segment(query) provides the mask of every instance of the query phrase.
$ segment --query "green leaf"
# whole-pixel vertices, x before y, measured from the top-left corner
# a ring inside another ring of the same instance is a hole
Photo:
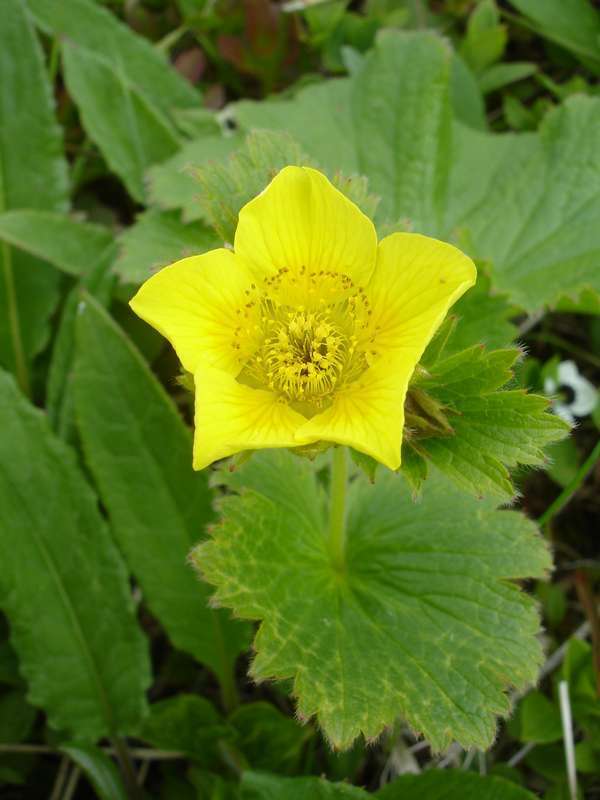
[[[507,40],[507,31],[504,25],[499,24],[499,15],[495,0],[481,0],[475,6],[469,17],[466,35],[461,47],[461,53],[471,68],[477,72],[481,71],[502,58]]]
[[[510,84],[517,82],[533,75],[539,70],[535,63],[525,62],[499,63],[489,67],[479,76],[479,85],[482,92],[486,94],[496,91]]]
[[[241,800],[366,800],[371,796],[361,789],[344,783],[331,783],[323,779],[314,777],[294,778],[282,778],[264,773],[254,772],[245,772],[242,777],[241,786]]]
[[[146,707],[144,693],[149,681],[149,663],[146,643],[136,623],[126,570],[98,511],[97,501],[77,467],[72,452],[52,434],[43,415],[20,395],[11,377],[0,372],[0,505],[3,511],[0,520],[0,602],[10,621],[12,643],[19,657],[22,672],[28,682],[30,703],[44,707],[52,726],[91,741],[117,732],[126,733],[137,724]]]
[[[120,254],[114,266],[114,270],[123,283],[138,284],[150,277],[152,273],[169,264],[187,256],[195,255],[220,246],[222,244],[211,231],[198,222],[187,224],[183,223],[178,212],[164,212],[157,209],[151,209],[144,212],[137,217],[135,224],[126,229],[119,239]]]
[[[292,773],[298,769],[302,749],[306,741],[313,734],[310,727],[302,727],[296,720],[286,716],[270,703],[260,702],[242,704],[229,718],[229,722],[237,730],[239,737],[236,744],[241,749],[252,769],[281,773]]]
[[[203,212],[199,199],[201,189],[195,174],[196,170],[213,161],[220,161],[231,154],[243,141],[239,135],[226,136],[219,134],[205,135],[186,144],[172,157],[160,164],[154,166],[148,171],[149,197],[150,201],[161,208],[174,209],[182,209],[183,220],[187,222],[202,218]]]
[[[346,798],[360,800],[375,797],[381,800],[534,800],[534,795],[514,783],[499,777],[485,777],[459,770],[439,770],[433,769],[419,775],[403,775],[373,795],[367,793],[361,789],[344,783],[331,783],[318,778],[281,778],[257,772],[245,772],[242,779],[242,800],[342,800]]]
[[[144,173],[153,164],[168,158],[176,153],[181,143],[177,130],[177,114],[182,109],[196,109],[200,104],[200,95],[169,65],[157,49],[118,20],[116,16],[90,0],[62,0],[58,5],[52,0],[25,0],[37,23],[47,32],[62,42],[64,75],[68,90],[77,105],[86,131],[102,152],[109,166],[123,181],[134,198],[142,201],[145,197]]]
[[[455,53],[452,62],[450,81],[451,104],[455,118],[464,124],[476,129],[487,130],[484,99],[476,77],[460,56]]]
[[[174,69],[168,64],[163,54],[146,39],[135,34],[131,28],[119,21],[115,14],[101,7],[92,0],[62,0],[58,4],[53,0],[24,0],[37,24],[47,33],[64,41],[69,41],[102,60],[127,83],[131,85],[166,117],[175,116],[183,109],[196,109],[200,107],[201,98],[197,91]]]
[[[446,201],[447,176],[449,167],[450,127],[449,79],[452,53],[445,41],[433,34],[411,34],[388,31],[378,39],[378,45],[367,58],[364,67],[354,80],[352,102],[359,171],[369,177],[370,190],[381,196],[380,217],[391,219],[408,218],[416,230],[426,233],[435,231]]]
[[[565,437],[569,429],[568,425],[550,412],[547,398],[528,394],[522,390],[499,390],[513,378],[511,368],[521,352],[514,349],[487,352],[482,346],[476,346],[438,361],[417,385],[444,407],[454,435],[410,440],[412,447],[465,489],[479,496],[487,495],[512,497],[515,492],[507,469],[519,464],[537,466],[545,464],[544,446]]]
[[[535,795],[512,782],[499,777],[486,777],[461,770],[439,770],[433,769],[418,775],[403,775],[376,793],[375,797],[379,800],[534,800]]]
[[[600,213],[600,188],[593,175],[600,166],[600,99],[576,96],[546,116],[538,134],[510,135],[483,134],[464,128],[458,129],[450,194],[454,199],[447,220],[449,229],[468,228],[472,254],[493,262],[493,277],[496,287],[525,309],[531,311],[553,304],[566,294],[575,297],[589,287],[600,293],[600,271],[596,268],[600,257],[600,230],[595,223]]]
[[[67,166],[62,154],[62,137],[53,115],[54,106],[42,52],[21,0],[6,0],[2,8],[2,24],[0,28],[0,73],[3,77],[0,92],[0,214],[13,209],[34,208],[60,211],[65,209],[67,202]],[[41,351],[47,340],[49,319],[59,299],[59,273],[27,254],[15,251],[4,241],[0,246],[0,363],[19,375],[19,382],[25,390],[28,386],[28,361]]]
[[[515,307],[509,303],[506,296],[493,292],[490,280],[480,269],[476,285],[465,294],[452,308],[452,315],[458,317],[458,323],[444,350],[445,355],[462,351],[475,344],[483,344],[490,350],[509,346],[515,339],[517,332],[516,326],[508,320],[517,315]]]
[[[305,87],[297,92],[293,99],[276,99],[260,102],[243,100],[232,107],[235,118],[242,129],[246,131],[253,129],[285,130],[297,141],[301,148],[323,165],[333,170],[338,169],[349,174],[359,171],[352,113],[352,82],[347,79],[336,79]]]
[[[300,719],[316,715],[325,734],[335,747],[347,748],[360,733],[372,740],[400,714],[438,750],[455,740],[465,746],[489,747],[494,737],[496,715],[508,713],[510,705],[505,692],[510,686],[522,687],[535,680],[542,655],[536,635],[538,620],[535,604],[509,580],[544,574],[550,563],[548,552],[533,524],[517,512],[495,511],[493,504],[471,500],[436,473],[427,480],[421,502],[415,506],[406,488],[393,473],[385,471],[372,486],[363,477],[353,481],[350,498],[346,570],[338,572],[330,559],[326,541],[327,521],[313,465],[284,451],[257,454],[234,473],[221,472],[221,480],[233,493],[222,500],[223,521],[213,532],[213,539],[196,547],[192,562],[216,589],[215,600],[245,618],[261,620],[250,674],[255,680],[293,678]]]
[[[231,739],[233,731],[226,725],[211,703],[203,697],[183,693],[150,705],[150,712],[137,733],[137,737],[157,748],[186,754],[195,762],[208,767],[213,766],[219,758],[218,751],[219,740]]]
[[[243,147],[224,163],[208,163],[195,172],[200,192],[198,200],[204,217],[223,241],[233,243],[239,210],[250,200],[261,192],[278,171],[288,164],[312,164],[311,160],[303,154],[299,146],[288,134],[262,131],[255,131],[247,136]]]
[[[70,94],[78,106],[84,127],[89,136],[99,147],[112,171],[120,177],[134,199],[144,203],[146,195],[144,174],[151,165],[169,158],[177,151],[180,145],[180,140],[167,118],[117,67],[102,56],[68,40],[62,46],[65,80]]]
[[[558,707],[539,691],[531,691],[519,703],[515,719],[511,723],[511,728],[515,731],[515,735],[523,742],[550,743],[561,740],[563,736],[561,717]]]
[[[0,239],[16,248],[46,261],[59,270],[71,275],[79,276],[90,271],[97,262],[104,257],[106,250],[112,246],[113,235],[107,228],[87,222],[78,221],[66,215],[52,212],[35,210],[20,210],[0,214]]]
[[[195,473],[191,466],[192,440],[172,401],[159,384],[142,358],[105,311],[91,297],[84,297],[79,307],[74,387],[76,408],[85,454],[110,517],[115,537],[140,585],[149,607],[162,623],[175,646],[187,651],[212,668],[221,681],[226,694],[232,692],[232,670],[236,657],[247,646],[248,634],[246,626],[230,619],[228,614],[209,609],[207,603],[209,588],[198,582],[186,562],[189,549],[202,537],[205,526],[213,517],[206,473]]]
[[[114,277],[109,271],[116,254],[115,242],[105,249],[81,278],[80,285],[73,288],[67,297],[63,307],[57,333],[54,340],[48,376],[46,392],[46,409],[49,421],[54,431],[67,442],[72,443],[76,441],[76,435],[72,391],[72,376],[75,345],[75,323],[82,285],[101,302],[107,305],[110,300],[114,282]]]
[[[100,800],[127,800],[128,796],[115,763],[100,749],[88,744],[73,743],[61,746],[61,751],[71,759],[81,770],[88,779]]]
[[[586,60],[596,71],[600,71],[600,14],[588,0],[521,0],[510,0],[511,4],[533,21],[537,32]]]
[[[37,714],[36,710],[26,702],[24,693],[20,690],[13,690],[0,695],[0,744],[10,744],[22,742],[29,736]]]

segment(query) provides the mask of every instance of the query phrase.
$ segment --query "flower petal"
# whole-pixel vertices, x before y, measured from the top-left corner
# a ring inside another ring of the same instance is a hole
[[[407,349],[403,354],[392,361],[380,360],[356,381],[339,391],[335,396],[332,406],[307,422],[296,432],[296,444],[305,444],[318,440],[333,442],[350,446],[371,456],[394,471],[400,466],[402,435],[404,420],[404,402],[409,381],[417,361],[416,353]]]
[[[376,269],[367,290],[372,310],[369,347],[384,355],[399,348],[414,348],[418,351],[417,362],[450,308],[476,280],[476,268],[471,260],[454,246],[419,234],[395,233],[382,240],[379,245]]]
[[[239,383],[229,374],[221,370],[201,365],[195,375],[196,398],[195,403],[195,429],[193,463],[194,469],[202,469],[214,461],[231,455],[239,451],[277,447],[296,447],[295,432],[307,420],[302,415],[294,411],[271,392],[253,388]]]
[[[201,362],[220,368],[234,375],[238,374],[248,354],[244,344],[250,346],[252,336],[241,337],[242,349],[235,349],[235,330],[244,320],[244,309],[247,298],[245,292],[253,280],[240,259],[226,249],[217,249],[206,253],[181,260],[161,270],[142,285],[130,304],[135,313],[155,328],[171,342],[184,368],[193,374]]]
[[[244,206],[240,212],[235,238],[235,252],[243,256],[259,280],[284,267],[297,272],[303,267],[310,271],[330,271],[347,274],[357,285],[366,285],[374,269],[377,249],[377,238],[373,223],[322,174],[312,168],[291,166],[282,169],[262,193]]]

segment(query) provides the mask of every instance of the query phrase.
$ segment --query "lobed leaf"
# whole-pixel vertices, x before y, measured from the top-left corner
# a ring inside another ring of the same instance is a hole
[[[494,284],[519,305],[530,311],[555,304],[565,295],[577,297],[585,288],[600,292],[598,261],[600,257],[600,232],[594,223],[600,212],[600,192],[597,176],[600,171],[600,99],[575,95],[545,117],[538,134],[483,134],[456,127],[455,165],[451,182],[451,194],[454,198],[447,219],[448,229],[465,228],[469,231],[472,255],[492,261]]]
[[[523,465],[539,466],[546,462],[544,448],[552,442],[563,439],[570,427],[550,411],[547,398],[527,394],[524,390],[502,389],[512,378],[511,368],[520,353],[516,348],[488,352],[479,345],[440,359],[430,369],[429,374],[417,380],[416,384],[441,405],[452,428],[452,435],[413,439],[409,430],[406,446],[410,449],[409,473],[405,475],[413,488],[418,489],[421,483],[413,480],[414,461],[420,457],[431,462],[464,489],[479,496],[488,495],[511,498],[516,494],[508,468]]]
[[[0,603],[10,622],[12,642],[29,686],[29,701],[44,708],[53,727],[89,741],[118,733],[127,733],[137,725],[146,708],[144,693],[151,675],[146,642],[136,623],[126,569],[98,511],[96,499],[76,465],[72,451],[52,434],[43,415],[22,397],[8,373],[0,372],[0,505],[3,511],[0,520]]]
[[[550,564],[548,551],[532,524],[518,513],[494,510],[494,505],[467,498],[438,473],[430,476],[418,506],[392,472],[382,474],[374,486],[358,477],[352,485],[348,523],[347,568],[339,573],[328,556],[323,502],[313,466],[284,451],[258,454],[234,473],[221,473],[221,480],[235,493],[222,501],[222,519],[211,540],[196,547],[192,559],[203,576],[216,587],[215,601],[234,609],[240,617],[261,620],[251,674],[255,680],[293,678],[300,718],[316,716],[327,738],[338,748],[347,748],[360,733],[372,740],[400,714],[438,750],[455,740],[466,746],[488,747],[494,737],[496,715],[508,713],[510,705],[505,690],[534,682],[542,653],[535,636],[538,624],[534,603],[509,580],[543,574]]]

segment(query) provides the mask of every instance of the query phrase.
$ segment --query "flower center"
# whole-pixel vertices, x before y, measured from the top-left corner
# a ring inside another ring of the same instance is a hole
[[[314,399],[331,394],[353,349],[352,343],[332,321],[327,313],[301,310],[288,310],[284,308],[269,321],[270,333],[264,338],[263,357],[270,388],[282,392],[292,399],[303,400],[307,398]]]
[[[363,289],[355,286],[347,275],[328,271],[308,272],[304,269],[295,274],[284,268],[265,280],[262,286],[253,285],[247,292],[249,301],[240,312],[242,323],[236,331],[235,348],[248,351],[245,346],[252,340],[251,353],[240,375],[240,379],[275,391],[290,401],[319,410],[330,401],[336,389],[354,379],[366,369],[371,355],[358,344],[363,338],[370,312],[368,300]]]

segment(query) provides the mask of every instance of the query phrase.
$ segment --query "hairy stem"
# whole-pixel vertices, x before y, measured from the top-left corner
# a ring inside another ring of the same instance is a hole
[[[333,454],[331,478],[330,511],[329,546],[333,562],[337,569],[342,570],[345,565],[346,535],[346,494],[348,473],[347,469],[346,452],[344,446],[339,446],[334,449]]]

